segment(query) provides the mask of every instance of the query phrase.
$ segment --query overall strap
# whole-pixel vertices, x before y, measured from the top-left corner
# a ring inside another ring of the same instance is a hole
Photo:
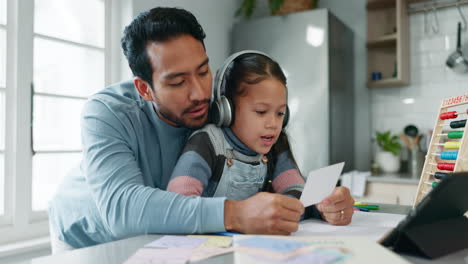
[[[204,127],[200,129],[193,133],[190,137],[194,136],[194,135],[205,131],[208,135],[215,151],[216,156],[222,155],[228,159],[232,159],[247,163],[251,163],[261,162],[263,155],[259,154],[255,156],[251,156],[245,155],[235,150],[229,143],[225,137],[223,132],[221,128],[217,127],[213,124],[209,124]]]

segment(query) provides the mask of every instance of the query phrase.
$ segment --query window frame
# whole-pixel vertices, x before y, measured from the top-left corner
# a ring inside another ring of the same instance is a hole
[[[7,18],[6,31],[7,45],[6,68],[5,107],[5,148],[4,152],[5,166],[4,215],[0,215],[0,245],[13,242],[47,236],[49,232],[48,216],[46,211],[32,211],[32,161],[34,151],[32,147],[32,112],[33,108],[32,101],[34,95],[33,88],[33,48],[34,36],[43,37],[82,47],[93,48],[93,46],[55,38],[34,33],[34,0],[7,0]],[[121,66],[122,57],[120,47],[121,25],[121,17],[122,13],[120,0],[104,0],[105,9],[105,46],[99,49],[104,50],[104,66],[105,82],[103,86],[121,80]],[[35,93],[36,95],[78,99],[86,99],[81,97],[44,93]],[[61,153],[80,152],[80,150],[56,149],[53,153]],[[37,153],[51,152],[37,150]]]

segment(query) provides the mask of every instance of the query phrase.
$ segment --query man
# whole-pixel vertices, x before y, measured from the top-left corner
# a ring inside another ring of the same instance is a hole
[[[296,199],[276,194],[260,193],[244,201],[230,201],[220,198],[187,197],[165,191],[173,169],[188,136],[195,129],[204,125],[207,119],[211,91],[212,79],[204,44],[205,33],[193,15],[185,10],[173,8],[156,8],[141,14],[125,29],[122,46],[135,78],[132,82],[125,82],[107,88],[91,97],[85,106],[82,115],[82,129],[83,159],[80,168],[66,177],[50,205],[51,235],[54,252],[64,249],[84,247],[146,233],[200,233],[219,232],[229,230],[246,233],[269,234],[289,234],[297,230],[299,220],[304,211],[302,204]],[[316,207],[323,219],[333,224],[347,224],[351,221],[353,201],[346,188],[337,188],[334,193]]]

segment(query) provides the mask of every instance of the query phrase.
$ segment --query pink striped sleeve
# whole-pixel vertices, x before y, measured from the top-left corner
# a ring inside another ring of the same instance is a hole
[[[192,177],[188,176],[179,176],[177,177],[172,179],[169,183],[167,189],[167,191],[181,194],[187,196],[201,196],[201,195],[203,191],[203,187],[202,183],[198,180]]]
[[[281,173],[276,177],[275,178],[272,183],[273,189],[275,193],[282,193],[287,187],[298,184],[304,184],[305,182],[304,180],[297,169],[291,169],[284,171]]]

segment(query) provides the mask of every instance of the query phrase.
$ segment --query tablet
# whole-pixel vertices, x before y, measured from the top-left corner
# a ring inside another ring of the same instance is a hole
[[[466,216],[468,209],[468,172],[451,174],[446,177],[421,200],[421,201],[389,234],[380,241],[382,245],[390,248],[397,252],[406,253],[431,258],[436,258],[468,247],[468,219]]]

